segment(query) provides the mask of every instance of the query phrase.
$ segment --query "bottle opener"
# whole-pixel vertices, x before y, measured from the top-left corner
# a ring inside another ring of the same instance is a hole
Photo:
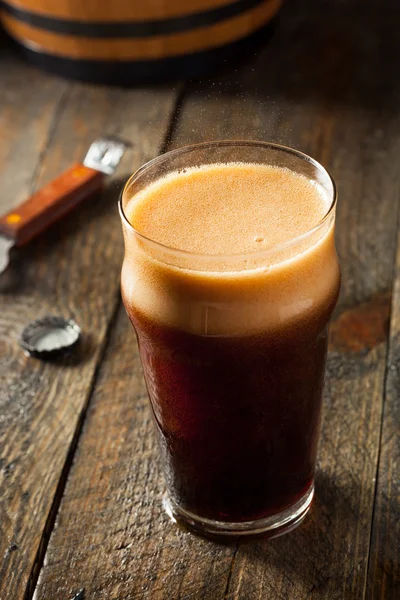
[[[104,176],[113,174],[123,154],[130,144],[117,138],[105,137],[94,141],[91,145],[83,162],[74,165],[30,197],[21,204],[0,218],[0,274],[6,269],[9,263],[9,254],[12,247],[23,246],[77,206],[81,202],[101,190],[104,180]]]

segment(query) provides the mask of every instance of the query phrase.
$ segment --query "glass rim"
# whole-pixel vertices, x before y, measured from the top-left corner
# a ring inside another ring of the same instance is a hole
[[[193,257],[198,259],[219,260],[237,260],[241,258],[260,258],[286,249],[292,245],[299,243],[319,230],[331,216],[336,206],[338,194],[335,181],[327,169],[316,160],[302,151],[281,144],[254,140],[216,140],[218,141],[205,142],[183,146],[159,155],[145,163],[128,178],[120,194],[118,205],[120,216],[122,221],[132,233],[140,239],[160,249],[185,257]],[[229,146],[246,147],[257,147],[274,150],[292,155],[313,165],[318,171],[323,173],[332,186],[332,195],[330,203],[323,217],[312,227],[299,235],[267,248],[254,251],[225,254],[216,254],[193,252],[166,245],[142,234],[130,223],[124,211],[123,202],[125,193],[129,186],[143,173],[174,156],[208,148],[229,147]]]

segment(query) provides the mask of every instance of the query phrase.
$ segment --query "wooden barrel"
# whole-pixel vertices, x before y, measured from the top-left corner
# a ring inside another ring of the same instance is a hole
[[[226,62],[230,62],[266,39],[283,0],[0,0],[0,15],[5,29],[23,48],[32,60],[44,67],[70,77],[91,81],[129,84],[185,77],[198,77]]]

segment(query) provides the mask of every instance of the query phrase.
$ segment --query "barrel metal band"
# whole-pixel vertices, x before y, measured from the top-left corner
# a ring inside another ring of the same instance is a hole
[[[164,19],[107,22],[93,21],[81,21],[50,16],[47,16],[17,7],[4,0],[0,0],[0,9],[14,18],[37,28],[66,35],[74,35],[80,37],[103,38],[140,38],[182,32],[211,25],[232,18],[248,11],[270,0],[236,0],[231,3],[208,10]]]

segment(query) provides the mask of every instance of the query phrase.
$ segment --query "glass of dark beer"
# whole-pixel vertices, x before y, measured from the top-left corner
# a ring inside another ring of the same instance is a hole
[[[303,520],[312,502],[329,321],[339,293],[340,275],[334,240],[336,193],[334,181],[324,168],[309,156],[293,149],[269,143],[246,141],[221,141],[187,147],[169,152],[147,163],[128,180],[119,202],[125,245],[125,256],[122,269],[122,297],[136,333],[167,486],[165,505],[169,515],[204,534],[220,536],[273,536],[291,530]]]

